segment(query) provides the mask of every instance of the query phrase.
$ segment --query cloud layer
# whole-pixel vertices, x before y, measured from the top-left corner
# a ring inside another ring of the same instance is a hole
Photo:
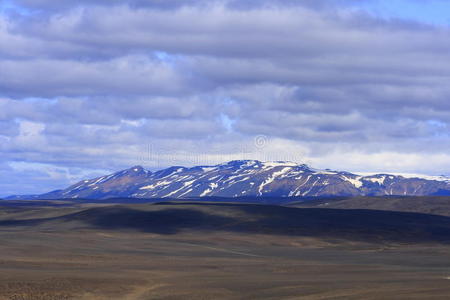
[[[449,145],[450,97],[450,29],[399,19],[381,19],[354,6],[357,1],[144,1],[35,1],[11,1],[0,15],[0,173],[3,179],[0,194],[42,192],[90,175],[139,164],[152,168],[178,164],[215,163],[230,159],[251,158],[309,162],[315,166],[358,171],[415,172],[434,174],[448,173],[450,165]]]

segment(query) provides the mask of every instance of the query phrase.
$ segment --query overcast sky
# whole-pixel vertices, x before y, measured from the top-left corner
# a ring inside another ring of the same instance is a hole
[[[0,0],[0,195],[39,193],[63,187],[79,180],[137,165],[153,170],[173,165],[206,165],[237,159],[286,160],[309,164],[314,167],[359,172],[397,172],[437,175],[450,173],[450,1],[428,0],[238,0],[130,0],[126,1],[102,0]]]

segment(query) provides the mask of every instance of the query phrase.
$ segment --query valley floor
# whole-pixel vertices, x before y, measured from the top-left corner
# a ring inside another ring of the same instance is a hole
[[[16,300],[41,299],[251,299],[447,299],[450,294],[450,246],[444,244],[422,243],[418,244],[389,242],[381,243],[277,234],[267,234],[221,230],[188,229],[175,232],[152,232],[127,228],[114,228],[102,226],[83,225],[78,216],[89,218],[83,212],[85,208],[58,207],[36,208],[25,209],[0,208],[0,299]],[[58,217],[76,213],[76,220]],[[16,223],[10,220],[24,220],[30,222]],[[39,218],[47,218],[45,222],[35,221]]]

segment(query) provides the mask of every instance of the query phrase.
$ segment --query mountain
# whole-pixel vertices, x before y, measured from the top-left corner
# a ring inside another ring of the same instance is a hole
[[[154,172],[147,171],[141,165],[109,175],[82,181],[65,189],[35,196],[26,196],[27,199],[52,199],[75,198],[102,199],[119,197],[142,198],[181,198],[216,197],[314,197],[339,196],[372,196],[395,195],[416,196],[439,195],[450,195],[450,178],[444,176],[423,178],[416,176],[408,176],[384,174],[368,175],[364,176],[342,171],[322,170],[314,169],[304,164],[298,164],[290,162],[262,162],[254,160],[239,160],[213,166],[199,166],[190,168],[182,167],[172,167]],[[24,197],[13,196],[8,199],[19,199]]]

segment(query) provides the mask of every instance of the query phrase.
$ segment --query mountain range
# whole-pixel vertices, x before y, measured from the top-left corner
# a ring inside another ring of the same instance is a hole
[[[130,198],[176,198],[223,197],[231,198],[242,197],[317,197],[340,196],[376,196],[393,195],[411,196],[450,195],[450,178],[445,176],[427,177],[385,174],[361,175],[343,171],[321,170],[312,168],[307,165],[288,162],[263,162],[255,160],[238,160],[212,166],[183,167],[179,166],[171,167],[154,172],[146,170],[140,165],[108,175],[79,182],[67,188],[39,195],[17,196],[11,196],[6,199],[66,199],[70,198],[91,199],[102,199],[123,197]]]

